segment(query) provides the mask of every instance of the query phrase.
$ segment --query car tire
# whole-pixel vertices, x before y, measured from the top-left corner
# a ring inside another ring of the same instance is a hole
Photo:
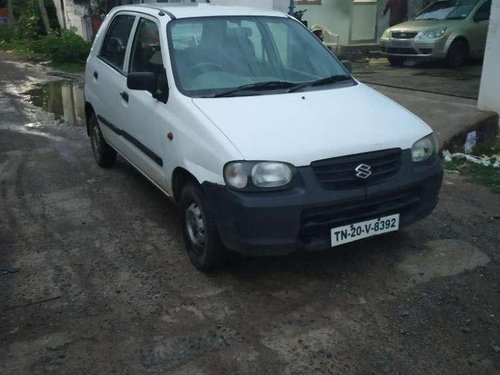
[[[459,68],[465,64],[469,56],[469,48],[467,42],[462,40],[456,40],[450,45],[446,59],[447,63],[450,68]]]
[[[97,119],[95,114],[91,114],[89,121],[89,131],[93,153],[96,162],[100,167],[105,168],[110,168],[115,164],[117,156],[116,152],[105,140],[100,129]]]
[[[199,185],[193,182],[188,182],[183,189],[180,201],[180,205],[183,233],[186,249],[192,263],[197,269],[203,272],[208,272],[220,267],[226,262],[228,253],[219,236],[214,217],[207,202],[207,198]]]
[[[395,56],[388,56],[387,58],[391,66],[402,66],[404,63],[406,59],[407,58]]]

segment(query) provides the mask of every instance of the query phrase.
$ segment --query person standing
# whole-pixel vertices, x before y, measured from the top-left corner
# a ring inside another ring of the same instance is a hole
[[[407,15],[408,7],[407,0],[388,0],[385,7],[383,11],[384,17],[390,10],[389,22],[389,26],[393,26],[400,23],[405,21],[407,19]]]

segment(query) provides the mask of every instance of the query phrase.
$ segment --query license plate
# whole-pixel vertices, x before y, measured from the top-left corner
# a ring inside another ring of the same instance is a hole
[[[331,246],[333,247],[358,240],[369,237],[398,230],[399,228],[399,224],[400,214],[394,214],[392,215],[357,223],[343,226],[331,229]]]
[[[408,47],[410,46],[410,42],[406,41],[394,41],[394,39],[391,43],[392,46],[397,47]]]

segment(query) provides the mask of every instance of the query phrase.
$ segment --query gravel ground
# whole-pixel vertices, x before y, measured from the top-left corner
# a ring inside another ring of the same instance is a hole
[[[85,129],[59,124],[53,117],[28,103],[23,93],[39,82],[61,78],[43,67],[30,65],[2,52],[0,56],[0,267],[14,273],[0,273],[0,374],[110,374],[500,374],[500,197],[455,175],[446,175],[438,207],[430,217],[398,233],[354,243],[328,252],[296,255],[282,258],[238,258],[218,273],[208,276],[195,271],[185,254],[175,206],[121,159],[112,170],[100,170],[94,163]]]

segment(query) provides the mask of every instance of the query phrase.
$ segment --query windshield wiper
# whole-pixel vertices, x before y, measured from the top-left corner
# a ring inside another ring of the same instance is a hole
[[[226,97],[239,92],[244,91],[258,90],[277,89],[285,89],[291,87],[295,85],[295,83],[286,81],[268,81],[264,82],[260,82],[242,85],[236,88],[221,92],[216,94],[211,97],[213,98]]]
[[[325,85],[330,84],[342,81],[351,80],[352,78],[351,76],[345,75],[335,75],[313,81],[299,84],[298,84],[288,90],[289,93],[298,91],[304,88]]]

